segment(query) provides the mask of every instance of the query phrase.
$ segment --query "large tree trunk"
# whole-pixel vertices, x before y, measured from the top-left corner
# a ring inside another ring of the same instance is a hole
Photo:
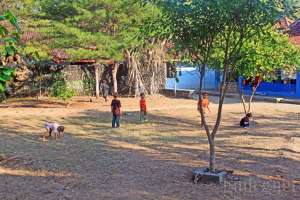
[[[112,71],[113,85],[113,93],[116,94],[118,93],[118,87],[117,78],[117,74],[119,66],[118,63],[114,63]]]
[[[95,87],[96,91],[96,98],[99,98],[100,96],[99,88],[100,90],[99,81],[100,83],[99,76],[99,67],[100,67],[97,63],[95,66],[95,75],[96,87],[95,85],[96,89]]]

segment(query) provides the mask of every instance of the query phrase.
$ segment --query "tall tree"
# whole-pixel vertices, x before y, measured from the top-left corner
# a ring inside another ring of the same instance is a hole
[[[215,123],[211,129],[208,125],[202,108],[200,105],[201,118],[203,122],[207,136],[210,149],[210,158],[209,167],[210,171],[215,171],[216,150],[215,149],[215,140],[222,118],[222,110],[227,87],[227,81],[237,70],[236,65],[241,58],[241,50],[247,41],[252,39],[261,32],[263,27],[273,22],[278,15],[278,0],[270,0],[266,1],[260,0],[234,0],[230,1],[224,0],[215,1],[197,0],[182,1],[164,0],[153,0],[152,2],[161,9],[162,14],[161,18],[162,22],[156,20],[144,29],[152,37],[158,37],[169,38],[175,45],[178,51],[188,60],[192,62],[201,64],[200,73],[200,95],[202,90],[202,86],[205,70],[205,66],[212,62],[214,58],[213,55],[217,53],[216,59],[222,71],[223,77],[220,88],[219,95],[219,104],[217,116]]]

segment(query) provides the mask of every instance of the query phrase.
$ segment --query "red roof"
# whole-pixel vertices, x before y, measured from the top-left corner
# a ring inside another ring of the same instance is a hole
[[[275,26],[279,31],[283,31],[284,33],[288,33],[289,35],[289,39],[291,43],[297,46],[300,46],[300,19],[298,19],[295,21],[287,17],[280,17],[282,18],[278,19],[275,25]]]
[[[278,30],[282,30],[287,31],[289,30],[290,25],[294,23],[294,20],[291,19],[287,17],[282,17],[276,22],[275,26]]]
[[[81,60],[74,62],[70,63],[76,65],[83,65],[87,64],[87,65],[91,64],[95,64],[96,62],[96,60],[92,59],[81,59]]]

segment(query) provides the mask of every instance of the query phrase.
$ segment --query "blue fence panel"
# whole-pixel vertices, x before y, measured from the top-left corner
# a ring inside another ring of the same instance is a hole
[[[273,82],[275,83],[267,82],[262,82],[257,89],[257,90],[256,94],[261,95],[269,96],[282,97],[295,97],[296,95],[296,84],[287,84],[279,83]],[[243,87],[246,94],[250,94],[252,90],[252,86],[251,85],[247,85]]]
[[[176,88],[179,89],[186,89],[195,90],[199,89],[200,77],[199,69],[194,67],[180,67],[182,68],[178,68],[178,75],[179,80],[176,84]],[[206,70],[206,71],[203,83],[203,89],[217,89],[219,85],[219,81],[220,79],[217,74],[216,71],[212,70]],[[175,79],[173,78],[168,78],[166,84],[166,88],[169,89],[174,89],[175,85]]]

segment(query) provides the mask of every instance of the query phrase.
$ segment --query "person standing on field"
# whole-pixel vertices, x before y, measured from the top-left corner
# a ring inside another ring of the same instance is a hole
[[[210,111],[208,112],[211,113],[211,111],[209,107],[210,103],[208,98],[208,94],[208,93],[206,92],[202,93],[202,99],[199,93],[198,109],[199,113],[200,111],[200,107],[202,107],[204,116],[206,116],[206,110]],[[201,127],[205,126],[204,125],[202,121],[202,117],[201,119]]]
[[[120,123],[121,109],[121,103],[119,99],[118,98],[117,94],[114,94],[114,98],[111,103],[112,120],[112,128],[118,128],[120,127]]]
[[[110,89],[106,81],[104,80],[103,80],[100,86],[103,98],[104,98],[106,103],[108,101],[108,97],[107,99],[108,96],[109,90]]]
[[[143,93],[141,93],[140,96],[141,97],[140,102],[140,121],[143,122],[147,122],[147,107],[145,98],[145,94]]]

